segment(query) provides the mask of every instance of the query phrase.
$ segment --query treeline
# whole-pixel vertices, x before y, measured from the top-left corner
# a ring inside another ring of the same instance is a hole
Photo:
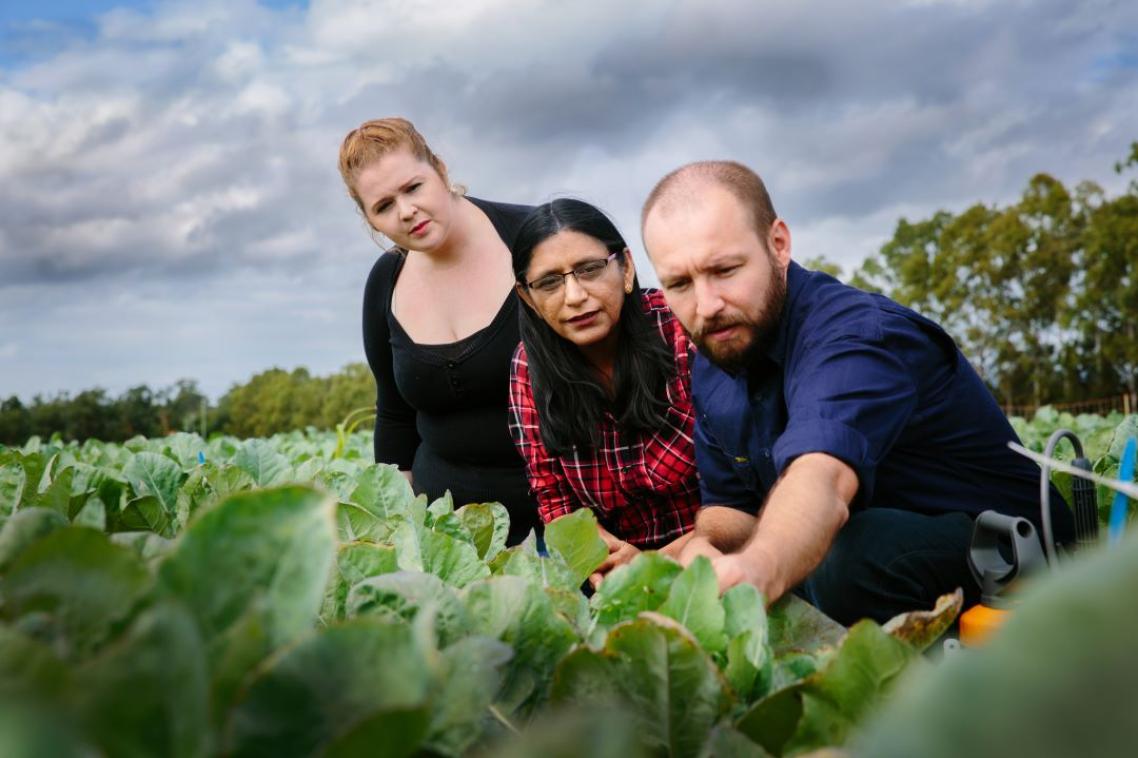
[[[45,439],[58,432],[63,439],[81,441],[91,438],[107,441],[124,441],[136,435],[155,437],[178,431],[191,431],[206,435],[221,433],[243,437],[264,436],[310,426],[331,430],[355,409],[375,406],[375,385],[367,365],[356,362],[329,376],[312,376],[304,367],[291,371],[275,368],[256,374],[247,383],[234,385],[216,404],[211,404],[193,380],[181,380],[171,387],[154,389],[142,384],[112,398],[104,389],[89,389],[77,394],[61,393],[53,397],[36,396],[26,405],[14,396],[0,402],[0,444],[19,445],[35,434]]]
[[[944,325],[1005,407],[1088,400],[1128,393],[1138,401],[1138,181],[1132,181],[1120,197],[1108,197],[1102,187],[1087,180],[1070,189],[1047,173],[1033,176],[1019,200],[1007,206],[977,204],[959,213],[941,211],[923,220],[900,219],[892,239],[848,277],[822,257],[806,261],[808,267],[824,269],[862,288],[882,292]],[[168,388],[135,387],[114,398],[99,388],[47,398],[37,396],[26,407],[16,396],[0,402],[0,443],[20,444],[32,435],[47,437],[58,431],[65,439],[121,441],[136,435],[157,436],[180,430],[258,437],[309,426],[330,430],[355,409],[374,405],[374,379],[364,364],[355,363],[328,377],[312,376],[305,368],[267,370],[232,388],[214,405],[209,405],[195,382],[185,379]],[[1114,166],[1119,173],[1138,167],[1138,141],[1127,158]]]
[[[1004,405],[1038,405],[1051,402],[1072,402],[1138,392],[1138,181],[1131,181],[1123,195],[1110,198],[1095,182],[1085,181],[1072,188],[1045,173],[1032,178],[1019,201],[1006,206],[977,204],[960,213],[940,212],[917,222],[901,219],[891,240],[848,279],[856,286],[882,292],[944,325]],[[1114,166],[1119,173],[1138,166],[1138,141],[1127,159]]]

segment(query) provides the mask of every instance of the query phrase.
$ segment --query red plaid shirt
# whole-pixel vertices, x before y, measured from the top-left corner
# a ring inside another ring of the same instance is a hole
[[[658,290],[644,290],[643,303],[675,357],[676,376],[667,384],[666,393],[669,406],[664,424],[654,433],[628,437],[621,434],[611,413],[605,411],[598,447],[554,456],[547,451],[541,438],[524,345],[519,345],[512,360],[510,391],[510,432],[525,462],[529,482],[544,523],[583,507],[591,508],[605,527],[616,536],[643,549],[659,548],[692,528],[700,504],[693,435],[695,419],[690,390],[690,341]]]

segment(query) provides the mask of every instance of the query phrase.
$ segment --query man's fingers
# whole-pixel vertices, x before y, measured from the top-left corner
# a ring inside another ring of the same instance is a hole
[[[717,577],[719,588],[721,594],[732,587],[746,580],[746,574],[740,563],[740,559],[734,555],[725,555],[711,560]]]
[[[706,538],[698,537],[693,537],[685,547],[680,556],[679,562],[686,567],[697,557],[701,555],[713,560],[722,557],[724,554],[712,545]]]
[[[602,573],[598,571],[599,572],[595,572],[589,576],[588,580],[590,584],[594,590],[598,589],[604,577]]]

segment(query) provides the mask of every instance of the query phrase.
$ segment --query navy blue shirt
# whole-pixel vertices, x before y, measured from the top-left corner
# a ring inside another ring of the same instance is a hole
[[[792,262],[788,270],[787,297],[778,330],[755,366],[735,376],[716,367],[700,354],[693,365],[692,384],[697,417],[695,435],[702,504],[731,506],[755,513],[779,476],[796,457],[811,452],[826,453],[847,463],[858,475],[859,489],[851,508],[886,507],[935,514],[960,510],[974,516],[987,509],[1029,518],[1039,527],[1039,467],[1007,448],[1007,441],[1019,440],[990,392],[947,334],[938,325],[887,298],[850,287],[823,273],[809,271]],[[1058,542],[1073,538],[1073,519],[1056,490],[1052,488],[1053,524]]]

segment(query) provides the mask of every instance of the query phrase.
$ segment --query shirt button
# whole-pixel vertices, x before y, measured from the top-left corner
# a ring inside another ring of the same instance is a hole
[[[762,449],[761,454],[763,458],[771,458],[769,449],[765,449]]]
[[[457,365],[455,361],[447,361],[446,366],[447,364],[447,367],[452,369],[456,367],[456,365]]]

